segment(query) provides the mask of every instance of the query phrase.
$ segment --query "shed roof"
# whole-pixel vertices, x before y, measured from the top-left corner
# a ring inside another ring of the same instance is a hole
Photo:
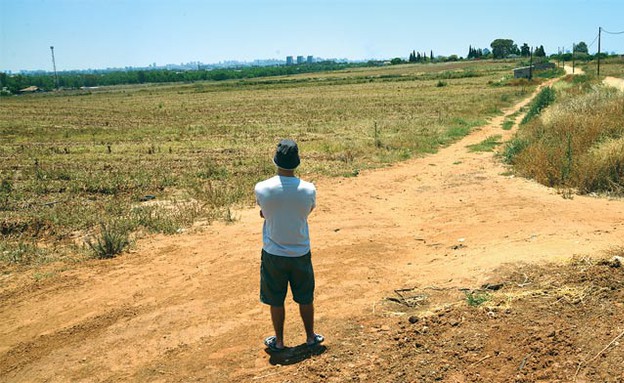
[[[36,86],[30,86],[26,88],[20,90],[20,92],[34,92],[39,90],[40,89]]]

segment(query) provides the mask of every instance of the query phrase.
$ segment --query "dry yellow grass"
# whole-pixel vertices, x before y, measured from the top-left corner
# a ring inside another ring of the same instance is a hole
[[[598,86],[583,86],[582,94],[578,96],[579,88],[575,86],[558,87],[558,102],[544,111],[541,117],[524,126],[513,142],[523,148],[513,159],[517,172],[552,187],[576,188],[580,193],[603,192],[621,195],[624,189],[624,157],[621,138],[624,133],[624,94],[608,87]]]
[[[31,237],[37,245],[43,239],[58,243],[72,242],[75,237],[89,232],[103,220],[124,219],[151,231],[173,232],[196,219],[230,219],[229,208],[232,204],[252,202],[252,184],[274,172],[270,161],[277,139],[290,136],[299,142],[304,160],[301,170],[303,174],[341,175],[354,176],[361,169],[375,167],[432,151],[460,137],[525,94],[531,89],[500,85],[500,79],[510,76],[513,63],[466,62],[435,65],[406,65],[280,77],[168,85],[119,86],[88,91],[75,91],[3,98],[0,107],[0,180],[4,185],[0,190],[0,227],[4,243],[20,243]],[[158,207],[135,205],[144,195],[155,195],[158,200],[197,201],[199,208],[183,209],[185,213],[172,216]],[[435,86],[441,78],[448,84],[444,87]]]

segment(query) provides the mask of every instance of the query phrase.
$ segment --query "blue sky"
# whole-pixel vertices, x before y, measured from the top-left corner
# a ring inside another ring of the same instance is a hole
[[[432,52],[436,55],[466,55],[469,45],[485,48],[496,38],[511,38],[518,44],[544,45],[547,53],[553,53],[563,46],[570,50],[573,42],[584,41],[590,45],[598,33],[598,26],[612,32],[624,31],[624,0],[475,0],[471,1],[443,0],[204,0],[0,0],[0,70],[51,70],[50,45],[54,46],[58,70],[174,64],[193,61],[212,63],[227,60],[250,61],[254,59],[278,58],[284,60],[287,55],[312,55],[316,57],[360,59],[407,57],[411,50]],[[624,53],[624,35],[603,34],[602,51]],[[594,42],[589,52],[595,52],[598,46]]]

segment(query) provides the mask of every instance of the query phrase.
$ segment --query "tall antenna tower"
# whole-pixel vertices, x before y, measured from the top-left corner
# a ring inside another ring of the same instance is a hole
[[[53,68],[54,72],[55,84],[57,91],[59,87],[59,84],[56,67],[55,60],[54,51],[54,47],[52,46],[50,46],[52,58]]]

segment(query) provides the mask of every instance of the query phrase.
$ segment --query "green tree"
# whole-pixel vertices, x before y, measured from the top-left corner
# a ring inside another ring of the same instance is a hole
[[[513,40],[509,39],[495,39],[490,45],[492,49],[492,54],[495,59],[500,58],[505,58],[512,54],[519,54],[520,52],[516,44],[514,44]]]
[[[524,43],[520,49],[521,51],[521,56],[524,57],[529,57],[530,55],[530,48],[527,43]]]
[[[541,46],[535,50],[535,56],[538,57],[545,57],[546,55],[543,45],[539,45]]]
[[[583,53],[588,54],[588,47],[586,43],[582,41],[580,42],[574,46],[574,52],[577,53]]]

